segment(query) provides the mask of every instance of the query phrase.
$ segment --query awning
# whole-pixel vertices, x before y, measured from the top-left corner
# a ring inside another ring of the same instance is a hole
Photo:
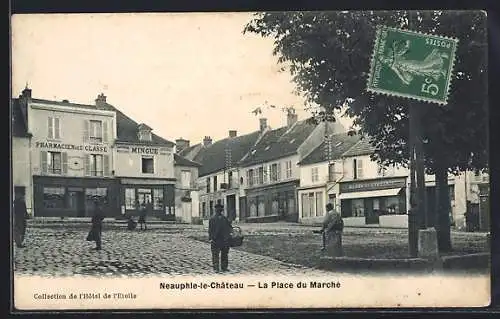
[[[360,198],[381,197],[394,196],[398,194],[401,190],[403,188],[394,188],[396,189],[392,189],[376,190],[372,191],[356,192],[342,193],[339,195],[339,199],[347,199]]]

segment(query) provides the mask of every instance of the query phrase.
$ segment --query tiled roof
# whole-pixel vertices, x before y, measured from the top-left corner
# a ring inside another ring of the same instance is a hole
[[[127,116],[111,104],[105,103],[104,105],[99,107],[99,109],[113,111],[116,113],[117,129],[117,142],[132,143],[136,144],[166,146],[173,146],[176,144],[152,133],[152,141],[141,141],[138,137],[138,132],[139,124]],[[32,102],[74,107],[89,109],[97,109],[95,105],[90,105],[74,103],[62,101],[53,101],[42,99],[32,99]]]
[[[201,164],[187,159],[179,155],[174,153],[174,165],[180,166],[197,167],[201,167]]]
[[[331,149],[332,147],[331,159],[333,160],[341,158],[342,155],[356,144],[361,138],[357,135],[350,136],[346,133],[340,133],[332,135],[331,140]],[[326,148],[326,140],[322,144],[315,149],[301,161],[300,160],[299,165],[305,165],[323,162],[328,160],[325,152]]]
[[[191,160],[195,157],[198,152],[202,147],[201,143],[200,143],[187,147],[180,152],[179,151],[179,155]]]
[[[245,166],[249,166],[255,164],[263,163],[294,154],[296,153],[299,146],[303,143],[316,127],[316,125],[307,123],[305,119],[297,122],[290,128],[286,126],[266,132],[254,148],[251,149],[247,155],[240,161],[240,165]]]
[[[12,132],[13,136],[18,137],[29,137],[30,135],[29,133],[28,135],[26,123],[20,106],[19,99],[13,99],[12,102],[11,117],[12,123]]]
[[[365,137],[363,137],[352,147],[348,150],[341,156],[346,157],[348,157],[366,155],[372,154],[375,150],[375,147],[371,145],[369,139]]]
[[[216,142],[206,147],[202,147],[193,160],[202,164],[202,166],[199,170],[199,176],[207,175],[224,169],[226,164],[226,148],[231,150],[232,165],[236,166],[238,162],[251,148],[256,142],[261,132],[257,131],[252,133],[231,138],[226,138]]]

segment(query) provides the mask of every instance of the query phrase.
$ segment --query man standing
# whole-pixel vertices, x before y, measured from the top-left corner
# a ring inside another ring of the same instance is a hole
[[[146,204],[146,200],[144,200],[141,206],[139,219],[138,221],[140,225],[140,229],[142,230],[144,224],[144,230],[147,230],[146,217],[147,213],[148,215],[148,211],[150,208],[150,204],[149,200]]]
[[[17,247],[20,248],[26,247],[23,245],[27,224],[27,220],[28,216],[24,196],[25,195],[19,192],[15,192],[14,209],[14,239]]]
[[[215,214],[210,218],[209,223],[209,238],[211,245],[212,259],[213,267],[216,272],[219,272],[219,254],[220,256],[220,264],[222,272],[228,271],[228,259],[229,245],[231,229],[231,224],[229,220],[222,214],[223,210],[223,205],[218,202],[215,206]]]
[[[96,245],[95,251],[96,250],[101,250],[102,248],[102,223],[104,218],[104,214],[100,206],[100,204],[97,199],[96,201],[95,199],[94,206],[94,215],[92,216],[91,223],[91,229],[87,237],[88,242],[89,241],[95,241]]]
[[[326,206],[327,213],[326,214],[323,222],[323,226],[321,231],[323,235],[323,246],[322,250],[327,251],[329,255],[338,257],[343,255],[342,247],[342,243],[343,221],[340,213],[334,210],[332,203],[328,203]]]

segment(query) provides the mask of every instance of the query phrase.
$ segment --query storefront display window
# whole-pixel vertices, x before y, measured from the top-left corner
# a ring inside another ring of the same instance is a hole
[[[279,212],[279,194],[277,193],[273,195],[272,208],[272,213],[273,215],[277,215]]]
[[[354,217],[364,217],[364,199],[353,199],[352,201],[351,199],[352,215]]]
[[[162,210],[163,208],[163,189],[154,189],[153,192],[153,208],[156,210]]]
[[[45,209],[60,209],[64,208],[64,204],[65,188],[61,187],[44,187],[43,190],[43,204]]]
[[[250,200],[250,217],[256,217],[257,215],[257,206],[255,201],[257,200],[255,198]]]
[[[316,216],[323,216],[324,214],[324,209],[322,192],[317,192],[315,193],[316,199]]]
[[[108,202],[107,201],[107,188],[87,188],[85,192],[87,200],[92,201],[96,201],[96,200],[103,204]]]
[[[152,198],[152,193],[151,189],[139,189],[137,190],[138,196],[138,201],[140,209],[145,209],[145,207],[146,203],[151,202]]]
[[[309,217],[310,205],[308,195],[307,193],[303,193],[301,196],[302,206],[302,216],[305,217]]]
[[[264,216],[265,214],[265,206],[264,197],[262,196],[257,196],[258,206],[258,212],[257,210],[258,216]]]
[[[397,197],[387,197],[386,200],[386,212],[388,215],[392,215],[401,214],[399,202],[399,198]]]
[[[137,208],[135,206],[136,202],[135,189],[131,188],[127,188],[126,190],[125,188],[125,203],[126,209],[132,210]]]

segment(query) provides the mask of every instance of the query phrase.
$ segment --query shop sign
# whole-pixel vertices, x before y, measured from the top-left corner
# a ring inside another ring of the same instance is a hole
[[[131,152],[133,153],[146,154],[150,154],[154,155],[159,153],[159,152],[157,148],[143,147],[131,147]]]
[[[406,186],[406,182],[405,178],[399,178],[397,179],[380,179],[376,180],[364,181],[346,182],[340,183],[340,193],[353,192],[364,191],[385,189],[402,188]]]
[[[62,143],[50,142],[36,142],[34,147],[41,148],[57,149],[62,150],[74,150],[81,151],[83,150],[89,152],[108,152],[108,148],[107,146],[99,145],[79,145]]]

